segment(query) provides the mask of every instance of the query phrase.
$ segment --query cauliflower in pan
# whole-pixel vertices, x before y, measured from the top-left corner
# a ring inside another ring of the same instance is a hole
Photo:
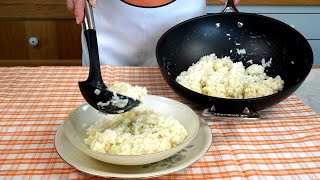
[[[242,62],[234,62],[228,57],[219,58],[214,54],[209,54],[211,55],[204,56],[196,63],[189,67],[187,71],[182,72],[176,79],[177,82],[187,88],[196,92],[211,96],[223,98],[241,99],[246,98],[255,98],[270,95],[278,92],[282,90],[284,86],[284,82],[279,75],[273,78],[268,76],[265,72],[265,66],[256,64],[253,64],[247,68],[245,68]]]

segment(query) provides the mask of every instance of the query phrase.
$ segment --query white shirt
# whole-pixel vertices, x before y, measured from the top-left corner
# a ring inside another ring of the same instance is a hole
[[[117,66],[157,66],[155,54],[156,45],[162,34],[175,25],[185,20],[205,14],[206,2],[205,0],[177,0],[162,6],[149,8],[134,6],[119,0],[98,0],[97,3],[96,8],[93,8],[99,50],[100,64],[107,64]],[[86,42],[82,32],[82,46],[83,52],[82,63],[84,66],[88,66],[89,62]],[[136,0],[124,0],[127,2],[140,3]]]

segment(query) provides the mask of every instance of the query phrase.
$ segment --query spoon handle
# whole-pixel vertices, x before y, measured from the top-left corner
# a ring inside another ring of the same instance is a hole
[[[89,2],[86,0],[85,3],[85,16],[83,25],[85,38],[86,38],[87,46],[88,51],[89,55],[90,64],[88,81],[96,82],[100,84],[102,84],[103,83],[101,75],[100,65],[98,49],[98,46],[96,33],[94,20],[92,8]]]

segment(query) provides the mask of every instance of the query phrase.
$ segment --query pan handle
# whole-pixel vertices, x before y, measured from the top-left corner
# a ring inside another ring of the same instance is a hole
[[[236,7],[234,3],[234,0],[226,0],[225,3],[225,5],[221,12],[221,13],[225,13],[230,9],[234,12],[239,12]]]
[[[202,117],[203,118],[207,120],[214,120],[233,121],[241,121],[245,120],[250,121],[260,120],[260,115],[249,105],[246,107],[245,108],[242,113],[233,114],[223,113],[216,112],[214,104],[211,108],[208,108],[203,111],[201,115]]]

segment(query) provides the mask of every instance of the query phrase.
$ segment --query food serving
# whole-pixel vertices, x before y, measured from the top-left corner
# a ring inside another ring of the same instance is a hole
[[[114,82],[109,88],[109,90],[113,92],[113,95],[110,101],[104,102],[99,101],[97,104],[98,107],[105,107],[111,105],[119,108],[123,108],[128,105],[129,101],[127,98],[123,99],[120,98],[117,94],[118,94],[132,98],[134,100],[144,101],[143,100],[144,98],[147,94],[147,90],[145,87],[141,87],[136,85],[134,86],[130,84],[125,82],[121,82],[117,81],[118,82]],[[100,90],[99,89],[95,89],[94,93],[98,96],[100,94]],[[122,113],[124,112],[123,110],[119,110],[118,113]]]
[[[90,147],[90,149],[98,152],[122,155],[136,155],[156,153],[175,147],[182,142],[183,142],[188,134],[187,130],[173,117],[155,111],[154,109],[147,109],[141,110],[133,110],[119,115],[111,116],[100,116],[100,119],[90,126],[87,130],[87,136],[84,140],[84,143]],[[125,82],[115,82],[108,88],[113,92],[130,97],[136,100],[137,99],[143,103],[143,100],[147,94],[147,90],[145,87],[135,86]],[[123,107],[127,105],[128,101],[119,98],[115,95],[110,102],[109,100],[106,105],[110,103],[119,107]],[[105,103],[100,102],[97,104],[103,106]],[[100,91],[96,91],[97,95]]]
[[[141,87],[136,85],[132,85],[129,83],[125,82],[115,81],[109,88],[109,90],[117,93],[123,95],[128,96],[134,99],[134,100],[138,100],[143,101],[144,97],[146,96],[148,91],[147,91],[146,87]]]
[[[104,153],[123,155],[138,155],[156,153],[175,147],[182,142],[183,142],[188,134],[187,131],[174,117],[162,114],[153,110],[133,110],[128,112],[111,117],[104,116],[98,121],[88,128],[87,133],[88,137],[84,139],[84,143],[88,145],[92,150]]]
[[[282,90],[284,86],[284,82],[279,75],[273,78],[268,76],[265,72],[265,67],[271,66],[272,59],[266,63],[261,63],[263,65],[253,64],[247,68],[245,68],[242,62],[234,62],[227,56],[219,59],[215,54],[212,54],[201,57],[199,61],[190,66],[187,71],[183,71],[176,79],[177,82],[187,88],[196,92],[211,96],[223,98],[241,99],[246,98],[254,98],[271,95]]]

